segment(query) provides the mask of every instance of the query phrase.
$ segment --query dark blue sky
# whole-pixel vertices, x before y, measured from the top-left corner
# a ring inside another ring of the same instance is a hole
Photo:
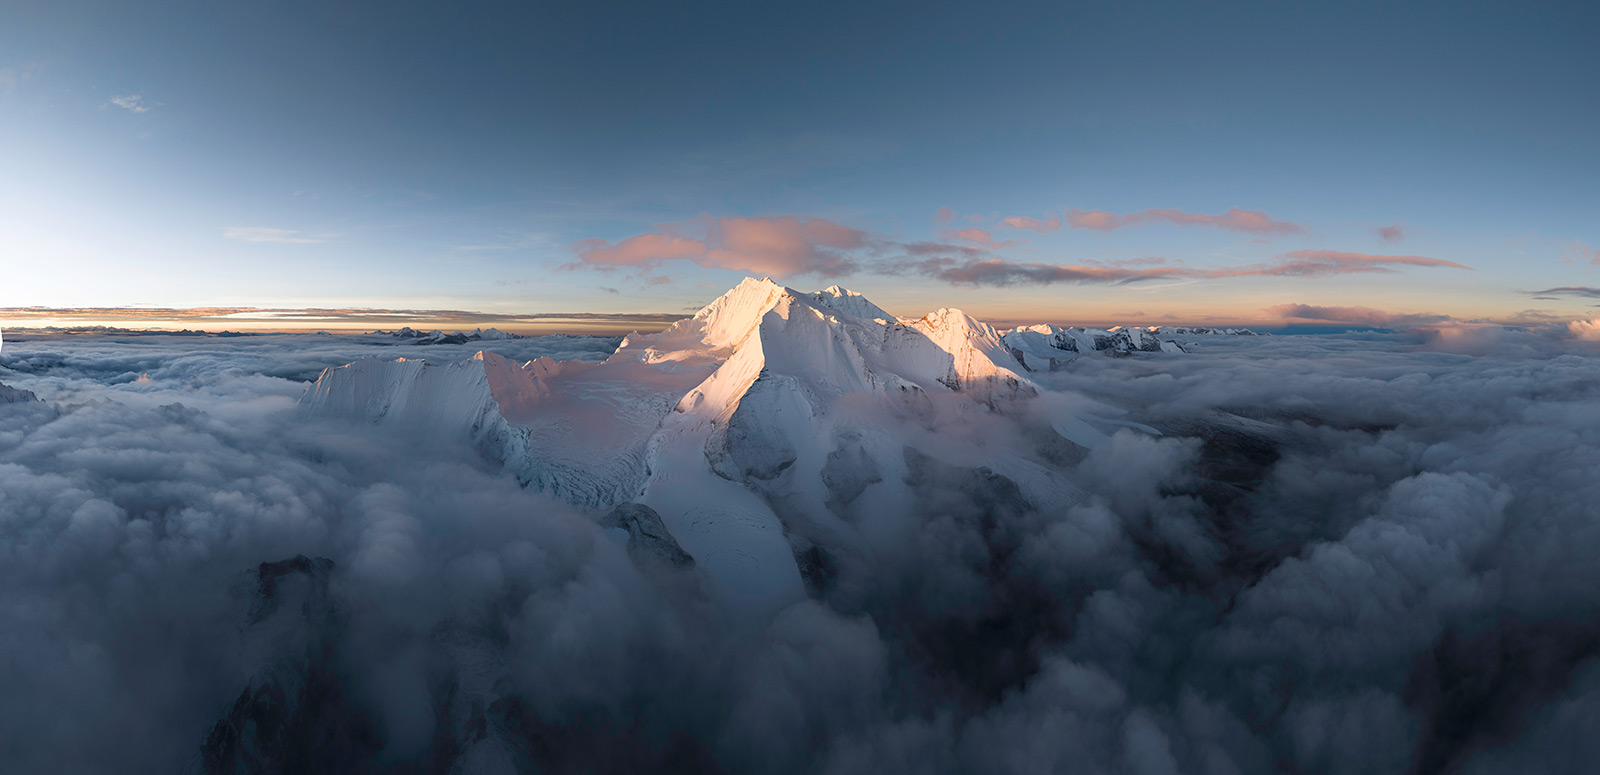
[[[698,302],[768,261],[716,258],[721,218],[825,219],[865,234],[860,243],[799,246],[849,256],[852,271],[808,278],[798,262],[790,284],[860,286],[902,314],[949,302],[999,315],[1014,308],[1054,318],[1213,313],[1245,319],[1275,305],[1365,306],[1400,312],[1506,316],[1541,305],[1549,315],[1579,315],[1579,301],[1533,301],[1519,290],[1593,284],[1600,233],[1600,61],[1596,4],[1532,5],[1233,4],[1221,11],[1185,3],[1047,4],[364,4],[23,4],[0,13],[0,159],[5,159],[0,246],[25,277],[0,291],[0,305],[351,305],[531,311],[587,309],[668,311]],[[1177,275],[1123,285],[949,285],[948,276],[897,260],[914,241],[980,248],[948,260],[1073,267],[1142,261],[1231,273],[1226,278]],[[1230,268],[1271,265],[1294,251],[1433,258],[1473,268],[1240,275]],[[1270,234],[1217,221],[1135,220],[1126,228],[1078,227],[1064,211],[1224,213],[1235,207],[1299,227]],[[684,236],[708,247],[670,256],[626,251],[626,265],[598,263],[573,244],[594,238],[611,247],[650,233]],[[1065,228],[1042,232],[1006,228],[1004,217],[1067,218]],[[45,267],[82,266],[90,277],[67,279]],[[1374,229],[1399,224],[1401,237],[1384,239]]]

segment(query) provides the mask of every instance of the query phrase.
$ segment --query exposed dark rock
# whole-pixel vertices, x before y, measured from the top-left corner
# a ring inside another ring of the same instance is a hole
[[[8,386],[0,382],[0,404],[17,403],[31,403],[40,401],[33,392],[26,390]]]
[[[201,768],[206,773],[342,773],[360,770],[383,749],[383,740],[371,715],[352,701],[338,667],[338,648],[343,621],[328,594],[332,560],[301,556],[275,562],[264,562],[248,576],[240,591],[251,596],[244,628],[246,650],[261,659],[258,671],[224,717],[214,725],[201,749]]]
[[[694,558],[685,552],[667,529],[658,513],[647,506],[636,503],[627,503],[617,507],[600,521],[601,527],[613,527],[625,530],[630,536],[627,547],[630,557],[637,563],[665,562],[676,567],[694,567]]]
[[[829,493],[828,505],[837,512],[856,500],[870,485],[883,481],[881,467],[861,445],[859,436],[848,435],[841,438],[838,447],[828,455],[820,473],[821,479]]]

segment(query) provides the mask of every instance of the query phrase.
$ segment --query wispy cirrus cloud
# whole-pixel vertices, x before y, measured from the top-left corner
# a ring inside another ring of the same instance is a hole
[[[134,113],[147,113],[157,104],[146,101],[141,95],[116,95],[109,100],[111,104]]]
[[[1455,322],[1454,318],[1448,315],[1432,313],[1407,313],[1393,312],[1362,306],[1325,306],[1302,304],[1283,304],[1267,308],[1262,312],[1270,317],[1283,319],[1287,322],[1312,323],[1330,323],[1373,326],[1399,326],[1422,325]]]
[[[980,213],[972,213],[962,214],[947,206],[942,206],[935,212],[935,223],[942,227],[949,226],[958,220],[979,225],[989,219]]]
[[[1134,226],[1163,223],[1184,226],[1203,226],[1260,235],[1287,235],[1304,233],[1307,229],[1299,224],[1275,219],[1265,212],[1231,208],[1220,215],[1209,215],[1170,209],[1149,209],[1129,214],[1120,214],[1096,210],[1067,210],[1064,215],[1065,222],[1074,228],[1108,231]]]
[[[1010,240],[997,240],[989,230],[975,227],[942,230],[937,234],[940,238],[949,242],[966,242],[990,250],[997,250],[1017,244]]]
[[[1404,266],[1467,269],[1471,268],[1451,261],[1418,256],[1389,256],[1319,250],[1303,250],[1286,253],[1271,262],[1219,268],[1199,268],[1180,265],[1160,265],[1161,259],[1145,258],[1111,264],[1057,264],[1010,261],[998,258],[960,258],[940,257],[907,260],[878,267],[892,274],[921,274],[956,284],[996,286],[1067,283],[1110,283],[1121,284],[1158,279],[1216,279],[1246,277],[1310,277],[1389,272]]]
[[[778,277],[812,274],[832,276],[856,273],[922,275],[957,284],[998,285],[1100,282],[1123,283],[1165,278],[1210,279],[1256,276],[1307,277],[1390,272],[1406,267],[1471,269],[1454,261],[1414,255],[1382,255],[1324,250],[1300,250],[1284,253],[1269,262],[1230,267],[1198,268],[1149,257],[1110,262],[1067,264],[1010,261],[994,253],[1015,243],[996,239],[989,230],[973,227],[940,230],[941,241],[900,241],[816,217],[790,216],[703,218],[695,222],[666,224],[653,231],[613,242],[595,239],[572,244],[578,260],[567,268],[588,267],[607,271],[623,268],[652,269],[677,260],[708,267],[766,274]]]
[[[1595,248],[1580,240],[1574,240],[1563,248],[1563,262],[1570,264],[1583,262],[1593,265],[1600,265],[1600,249]]]
[[[672,261],[686,261],[707,267],[759,273],[779,277],[806,274],[833,276],[849,274],[859,267],[849,253],[869,246],[869,233],[819,217],[791,216],[702,218],[692,222],[663,224],[656,231],[624,239],[615,243],[597,239],[583,240],[573,245],[579,265],[595,268],[654,267]]]
[[[1058,218],[1052,217],[1041,220],[1029,217],[1020,217],[1014,216],[1001,219],[1002,224],[1014,229],[1032,231],[1043,234],[1058,231],[1062,226],[1062,221]]]
[[[1298,250],[1283,254],[1275,264],[1255,267],[1241,267],[1240,274],[1266,274],[1288,276],[1321,276],[1370,272],[1390,272],[1397,266],[1412,266],[1471,270],[1467,266],[1447,260],[1413,255],[1383,255],[1323,250]],[[1219,273],[1210,276],[1224,277],[1240,275],[1228,274],[1231,270],[1211,270]]]
[[[314,244],[324,242],[326,237],[308,235],[295,230],[266,227],[228,227],[223,230],[223,237],[254,243]]]
[[[1556,298],[1561,296],[1595,298],[1600,299],[1600,288],[1581,286],[1561,286],[1535,291],[1528,291],[1523,293],[1535,297]]]
[[[1433,330],[1437,332],[1457,332],[1527,326],[1564,331],[1577,338],[1587,338],[1580,333],[1587,321],[1569,322],[1569,318],[1547,310],[1529,309],[1493,318],[1465,319],[1446,314],[1429,312],[1398,312],[1362,306],[1344,306],[1292,303],[1272,306],[1261,311],[1264,316],[1291,324],[1368,326]]]
[[[18,66],[0,68],[0,90],[11,90],[24,83],[33,80],[43,68],[39,62],[31,62]]]
[[[1095,283],[1125,283],[1174,275],[1182,270],[1177,267],[1162,267],[1150,269],[1133,269],[1105,266],[1067,265],[1027,262],[1014,262],[996,258],[968,260],[936,257],[883,262],[874,267],[875,271],[886,274],[921,275],[958,285],[995,286]]]

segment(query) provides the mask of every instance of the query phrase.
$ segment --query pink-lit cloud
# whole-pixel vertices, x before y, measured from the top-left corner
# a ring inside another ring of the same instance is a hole
[[[915,241],[902,243],[885,243],[884,246],[903,252],[907,256],[919,257],[936,256],[951,256],[978,257],[988,254],[982,249],[977,247],[934,241]]]
[[[1576,320],[1568,323],[1568,333],[1574,338],[1579,340],[1600,342],[1600,318],[1584,320]]]
[[[572,267],[656,269],[665,263],[683,261],[706,267],[782,277],[811,274],[843,275],[857,272],[924,275],[952,283],[978,285],[1077,283],[1126,283],[1158,279],[1216,279],[1253,276],[1308,277],[1387,272],[1406,267],[1471,269],[1453,261],[1414,255],[1381,255],[1323,250],[1300,250],[1283,253],[1270,262],[1215,268],[1189,267],[1157,256],[1068,264],[1010,261],[995,253],[1015,243],[996,239],[991,231],[976,227],[949,228],[939,232],[940,241],[904,242],[816,217],[788,216],[707,218],[669,225],[613,243],[603,240],[585,240],[572,245],[579,260]]]
[[[1208,215],[1169,209],[1150,209],[1124,215],[1104,211],[1067,210],[1064,216],[1066,223],[1074,228],[1109,231],[1131,226],[1164,223],[1187,226],[1207,226],[1233,231],[1264,235],[1283,235],[1303,233],[1307,230],[1301,225],[1274,219],[1265,212],[1232,208],[1219,215]]]
[[[781,277],[806,274],[841,275],[854,271],[857,265],[847,253],[867,246],[868,233],[821,218],[797,216],[704,218],[694,222],[663,225],[654,232],[630,237],[613,244],[603,240],[583,240],[573,245],[580,264],[598,268],[653,267],[672,261],[689,261],[703,266]]]
[[[1405,232],[1403,226],[1398,223],[1386,226],[1378,227],[1374,230],[1380,238],[1387,242],[1396,242],[1405,239]]]
[[[1464,269],[1471,270],[1467,266],[1447,260],[1413,255],[1392,256],[1323,250],[1297,250],[1284,254],[1273,264],[1240,267],[1236,269],[1203,270],[1210,273],[1197,276],[1220,277],[1259,275],[1300,276],[1328,276],[1332,275],[1392,271],[1394,266],[1411,266]]]
[[[991,250],[1001,249],[1016,243],[1009,240],[996,240],[991,232],[985,229],[974,227],[969,227],[958,229],[949,229],[939,232],[939,238],[951,242],[967,242]]]
[[[947,227],[959,220],[976,224],[985,222],[988,218],[982,214],[974,213],[962,214],[947,206],[942,206],[935,212],[935,221],[938,226]]]
[[[1022,217],[1015,216],[1002,219],[1003,224],[1013,229],[1033,231],[1042,234],[1058,231],[1062,226],[1062,220],[1053,217],[1042,220],[1029,217]]]
[[[1087,262],[1093,265],[1099,265],[1117,267],[1146,267],[1167,265],[1171,263],[1167,258],[1159,256],[1143,256],[1130,258],[1099,260],[1095,260]]]
[[[1563,262],[1570,264],[1584,262],[1593,265],[1600,265],[1600,250],[1593,247],[1579,240],[1575,240],[1563,248]]]
[[[585,240],[574,245],[582,261],[590,265],[615,267],[622,266],[652,265],[672,260],[694,260],[702,257],[709,251],[706,241],[669,233],[648,233],[625,239],[613,245],[601,240]]]

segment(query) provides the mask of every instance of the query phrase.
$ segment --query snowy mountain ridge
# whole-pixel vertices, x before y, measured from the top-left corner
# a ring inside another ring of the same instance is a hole
[[[1175,326],[1155,326],[1147,329],[1158,335],[1165,336],[1169,335],[1176,336],[1260,336],[1257,332],[1247,328],[1225,327]]]
[[[1026,451],[998,451],[941,431],[950,423],[1002,411],[1040,392],[1027,372],[1076,351],[1121,348],[1128,352],[1182,351],[1143,329],[1090,332],[1041,325],[1002,333],[957,309],[941,308],[919,319],[898,318],[843,287],[806,294],[765,279],[747,279],[691,316],[656,334],[630,334],[603,364],[543,359],[520,364],[486,351],[460,362],[366,359],[324,371],[301,400],[307,414],[385,425],[398,431],[469,443],[530,487],[597,512],[634,504],[659,514],[665,532],[728,597],[760,605],[796,597],[822,573],[806,565],[828,557],[868,554],[872,521],[903,518],[916,502],[920,479],[943,467],[980,464],[1011,479],[1034,501],[1070,505],[1082,491],[1048,473]],[[1054,425],[1070,444],[1093,444],[1104,435],[1073,415]]]
[[[524,338],[520,335],[501,331],[495,328],[483,329],[475,329],[471,332],[458,332],[446,333],[438,329],[422,333],[407,326],[397,331],[389,332],[381,330],[373,331],[371,335],[381,335],[410,340],[412,344],[462,344],[478,341],[494,341]]]

